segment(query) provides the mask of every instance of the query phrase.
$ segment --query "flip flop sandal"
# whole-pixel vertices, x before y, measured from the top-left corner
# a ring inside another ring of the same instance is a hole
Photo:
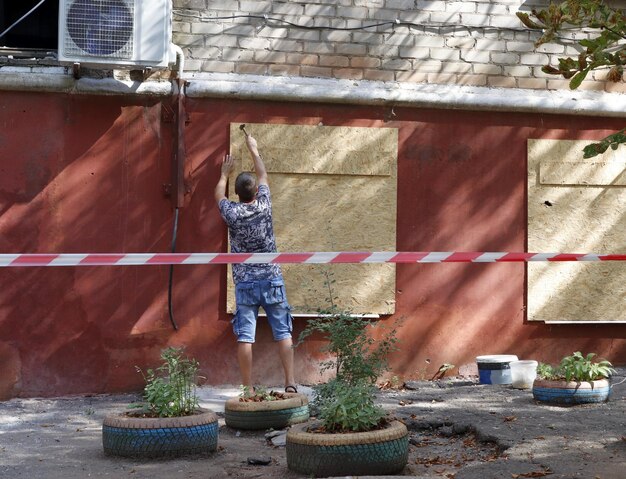
[[[296,387],[292,385],[288,385],[290,386],[285,387],[285,392],[290,393],[296,393],[298,392]]]

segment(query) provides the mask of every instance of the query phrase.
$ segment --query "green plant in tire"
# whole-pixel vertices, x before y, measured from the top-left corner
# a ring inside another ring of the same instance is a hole
[[[558,366],[554,367],[548,364],[540,363],[537,370],[537,374],[540,378],[548,380],[555,380],[576,381],[580,382],[585,381],[593,381],[603,379],[608,379],[615,371],[612,365],[609,361],[605,360],[594,362],[595,353],[590,353],[585,356],[579,351],[570,355],[563,357]]]
[[[326,383],[315,387],[316,395],[313,404],[319,411],[324,430],[328,432],[365,431],[375,429],[384,423],[385,414],[382,408],[375,404],[376,381],[381,374],[388,369],[387,357],[389,353],[395,350],[397,341],[395,330],[384,332],[379,340],[374,339],[375,329],[384,327],[369,320],[338,311],[333,304],[330,310],[309,321],[299,337],[299,344],[315,332],[321,334],[329,341],[322,351],[329,353],[331,358],[321,363],[321,371],[334,370],[336,377]]]
[[[196,383],[198,376],[199,363],[194,359],[184,355],[184,347],[170,347],[163,350],[161,354],[163,364],[155,369],[148,369],[144,375],[142,369],[136,368],[143,376],[146,382],[143,393],[144,403],[137,405],[143,409],[142,413],[151,417],[178,417],[194,414],[199,405],[196,388]]]

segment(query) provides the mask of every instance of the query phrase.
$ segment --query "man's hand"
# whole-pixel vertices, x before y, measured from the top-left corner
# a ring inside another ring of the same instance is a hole
[[[234,165],[234,159],[230,154],[226,154],[222,162],[221,169],[221,175],[215,189],[214,194],[216,201],[219,204],[222,199],[226,199],[226,187],[230,173],[233,171]]]
[[[253,156],[257,156],[259,155],[257,142],[255,138],[251,136],[253,135],[248,134],[246,137],[246,145],[248,149]]]
[[[234,161],[233,157],[229,154],[226,154],[223,160],[221,167],[221,175],[226,177],[227,178],[233,170],[234,166]]]

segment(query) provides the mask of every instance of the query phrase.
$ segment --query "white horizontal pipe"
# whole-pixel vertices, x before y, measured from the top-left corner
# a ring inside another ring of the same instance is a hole
[[[290,102],[335,103],[355,105],[381,105],[444,109],[565,114],[612,117],[626,117],[626,94],[589,91],[552,91],[405,83],[289,77],[210,73],[187,73],[184,78],[189,81],[186,96],[200,98],[229,98],[243,100],[264,100]],[[128,81],[111,78],[86,78],[74,79],[70,71],[59,67],[8,67],[0,67],[0,90],[37,91],[100,95],[117,94],[128,94],[162,96],[172,95],[175,91],[171,81]]]

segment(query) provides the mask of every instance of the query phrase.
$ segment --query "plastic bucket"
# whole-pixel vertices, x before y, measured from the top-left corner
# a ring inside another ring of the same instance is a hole
[[[510,364],[512,382],[511,383],[512,387],[520,389],[528,389],[532,388],[535,379],[537,375],[537,370],[538,362],[534,360],[521,360],[517,361],[512,361]]]
[[[479,376],[479,382],[482,384],[511,384],[512,380],[511,375],[510,362],[519,360],[516,355],[487,355],[475,357],[478,368]]]

